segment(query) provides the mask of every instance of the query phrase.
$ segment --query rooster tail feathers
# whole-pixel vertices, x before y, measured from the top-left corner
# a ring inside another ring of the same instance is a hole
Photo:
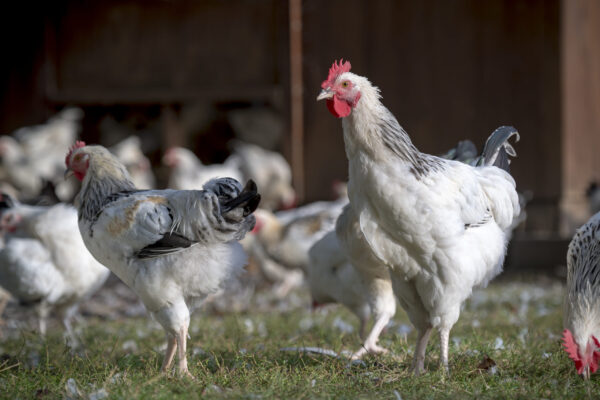
[[[511,126],[501,126],[494,131],[488,138],[486,142],[482,153],[476,163],[476,166],[496,166],[508,172],[509,170],[510,161],[509,157],[516,157],[517,154],[514,148],[508,141],[512,136],[516,136],[515,142],[520,141],[520,136],[517,130]]]
[[[0,210],[11,208],[15,207],[15,200],[9,194],[2,192],[0,192]]]
[[[255,211],[259,204],[261,197],[257,190],[257,185],[253,180],[249,180],[244,188],[237,197],[228,200],[221,204],[221,212],[224,214],[234,209],[239,208],[243,208],[243,216],[245,217]]]

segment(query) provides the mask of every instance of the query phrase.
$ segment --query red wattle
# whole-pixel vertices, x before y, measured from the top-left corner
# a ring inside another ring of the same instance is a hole
[[[338,99],[336,95],[332,99],[328,99],[326,103],[329,110],[335,117],[340,118],[345,117],[349,115],[351,111],[351,106],[345,101]]]
[[[85,174],[80,172],[74,171],[74,174],[76,178],[80,181],[84,181],[83,180],[85,176]]]

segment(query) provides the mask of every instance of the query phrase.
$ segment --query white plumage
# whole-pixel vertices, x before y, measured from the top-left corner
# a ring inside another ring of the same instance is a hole
[[[50,207],[28,206],[16,203],[2,212],[2,230],[12,232],[5,235],[5,247],[0,251],[0,284],[23,304],[35,304],[40,317],[40,332],[45,334],[45,319],[49,311],[55,309],[61,314],[62,320],[72,340],[75,340],[70,323],[70,318],[75,312],[79,302],[93,294],[104,282],[110,272],[104,266],[97,262],[87,250],[79,233],[76,211],[73,207],[61,204]],[[7,204],[7,197],[3,195],[3,205]]]
[[[241,172],[246,178],[255,180],[259,188],[261,188],[261,208],[269,210],[277,210],[281,208],[291,208],[295,203],[296,199],[296,195],[292,185],[292,176],[291,167],[282,155],[276,152],[264,149],[254,144],[236,141],[233,147],[234,149],[232,158],[236,159]]]
[[[360,319],[360,336],[365,342],[361,349],[354,353],[353,358],[359,358],[367,352],[385,352],[385,349],[377,345],[378,338],[384,328],[395,313],[396,303],[387,269],[383,268],[379,270],[382,276],[374,276],[363,279],[358,270],[350,263],[349,259],[342,249],[339,240],[335,231],[331,231],[314,244],[310,250],[310,261],[307,272],[307,281],[315,305],[330,303],[341,303],[349,309]],[[366,336],[366,326],[371,315],[374,315],[375,322],[370,333]],[[368,249],[353,247],[355,251],[355,256],[361,252],[368,257],[372,254]],[[340,219],[350,218],[351,209],[348,207]],[[364,282],[368,282],[378,287],[369,289]],[[380,264],[379,260],[371,259],[371,263]]]
[[[162,369],[167,371],[177,348],[179,349],[179,374],[189,375],[186,354],[186,342],[190,316],[189,306],[216,292],[228,278],[241,272],[247,258],[238,242],[256,223],[252,214],[260,198],[252,181],[243,189],[237,180],[229,178],[211,180],[199,191],[162,190],[136,191],[124,167],[105,148],[78,143],[67,157],[67,165],[82,182],[82,188],[76,199],[80,219],[79,227],[85,243],[91,253],[136,292],[148,310],[165,329],[168,345]]]
[[[173,147],[168,150],[163,157],[163,164],[167,165],[171,170],[168,184],[168,188],[182,190],[197,190],[202,188],[205,183],[214,178],[230,177],[239,181],[243,181],[243,176],[239,169],[238,160],[234,157],[230,157],[222,164],[218,164],[204,165],[192,151],[185,148],[177,147]]]
[[[333,67],[318,99],[327,99],[330,111],[342,119],[346,152],[349,162],[349,195],[351,207],[360,228],[355,234],[347,228],[338,226],[338,234],[345,250],[352,257],[352,243],[364,241],[373,254],[391,271],[394,292],[419,333],[414,363],[415,373],[422,373],[426,346],[432,327],[440,330],[441,364],[447,368],[448,333],[459,317],[461,304],[469,297],[474,287],[485,285],[501,271],[507,243],[506,232],[520,211],[514,180],[507,172],[494,166],[475,167],[425,154],[418,151],[390,112],[381,104],[379,92],[367,79],[351,73],[348,64]],[[500,152],[494,154],[489,164],[497,162]],[[358,270],[364,265],[352,259]],[[364,268],[373,268],[367,263]]]
[[[600,358],[600,351],[598,351],[600,335],[600,213],[596,213],[588,222],[578,229],[569,245],[567,257],[567,291],[564,304],[564,342],[565,348],[574,362],[578,373],[589,379],[590,373],[596,372]]]
[[[70,200],[74,194],[75,189],[71,182],[64,182],[63,178],[64,168],[64,155],[70,145],[77,137],[83,112],[76,108],[66,108],[48,120],[46,124],[24,127],[14,132],[12,136],[0,137],[0,155],[2,155],[2,163],[10,183],[20,190],[23,197],[30,198],[37,196],[43,188],[44,182],[51,182],[55,185],[58,197],[63,201]]]
[[[144,154],[141,147],[141,141],[139,137],[133,135],[124,139],[109,149],[127,169],[134,185],[138,188],[151,189],[155,187],[156,181],[152,171],[151,164],[147,157]]]

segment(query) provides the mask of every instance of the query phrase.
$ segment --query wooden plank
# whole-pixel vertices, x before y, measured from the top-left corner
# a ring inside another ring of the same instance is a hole
[[[557,235],[550,235],[543,237],[538,237],[531,235],[518,236],[510,242],[504,268],[506,272],[521,272],[526,271],[553,272],[557,267],[566,266],[566,255],[570,238],[566,239]]]
[[[302,47],[302,0],[289,0],[289,13],[290,81],[290,97],[291,155],[291,163],[294,187],[296,191],[297,200],[301,202],[304,198],[305,187],[304,176],[304,127],[303,102]]]
[[[225,87],[212,89],[198,88],[188,88],[180,90],[145,88],[136,89],[100,88],[91,89],[77,88],[65,88],[53,91],[47,86],[47,100],[55,103],[73,103],[85,105],[105,105],[120,104],[179,103],[209,100],[217,102],[222,101],[234,102],[239,101],[274,101],[282,98],[283,88],[279,85],[266,85],[264,86]]]
[[[600,158],[597,153],[600,147],[600,2],[596,0],[563,0],[561,22],[562,28],[561,53],[563,101],[562,106],[562,179],[563,184],[561,204],[561,232],[566,235],[571,233],[589,217],[589,212],[584,194],[587,187],[592,180],[600,180]]]

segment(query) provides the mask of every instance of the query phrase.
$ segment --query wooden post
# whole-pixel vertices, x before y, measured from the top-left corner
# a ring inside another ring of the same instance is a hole
[[[560,207],[560,232],[565,235],[572,235],[574,229],[586,221],[589,216],[588,205],[584,195],[587,187],[592,180],[600,180],[600,158],[598,154],[600,147],[600,3],[596,0],[563,0],[561,10],[562,113],[562,137],[561,144],[563,165],[562,166],[562,195]]]
[[[290,86],[291,152],[291,159],[293,179],[294,186],[297,194],[298,201],[303,201],[305,193],[304,168],[304,138],[303,115],[303,87],[302,64],[302,0],[289,0],[289,21],[290,51]]]

